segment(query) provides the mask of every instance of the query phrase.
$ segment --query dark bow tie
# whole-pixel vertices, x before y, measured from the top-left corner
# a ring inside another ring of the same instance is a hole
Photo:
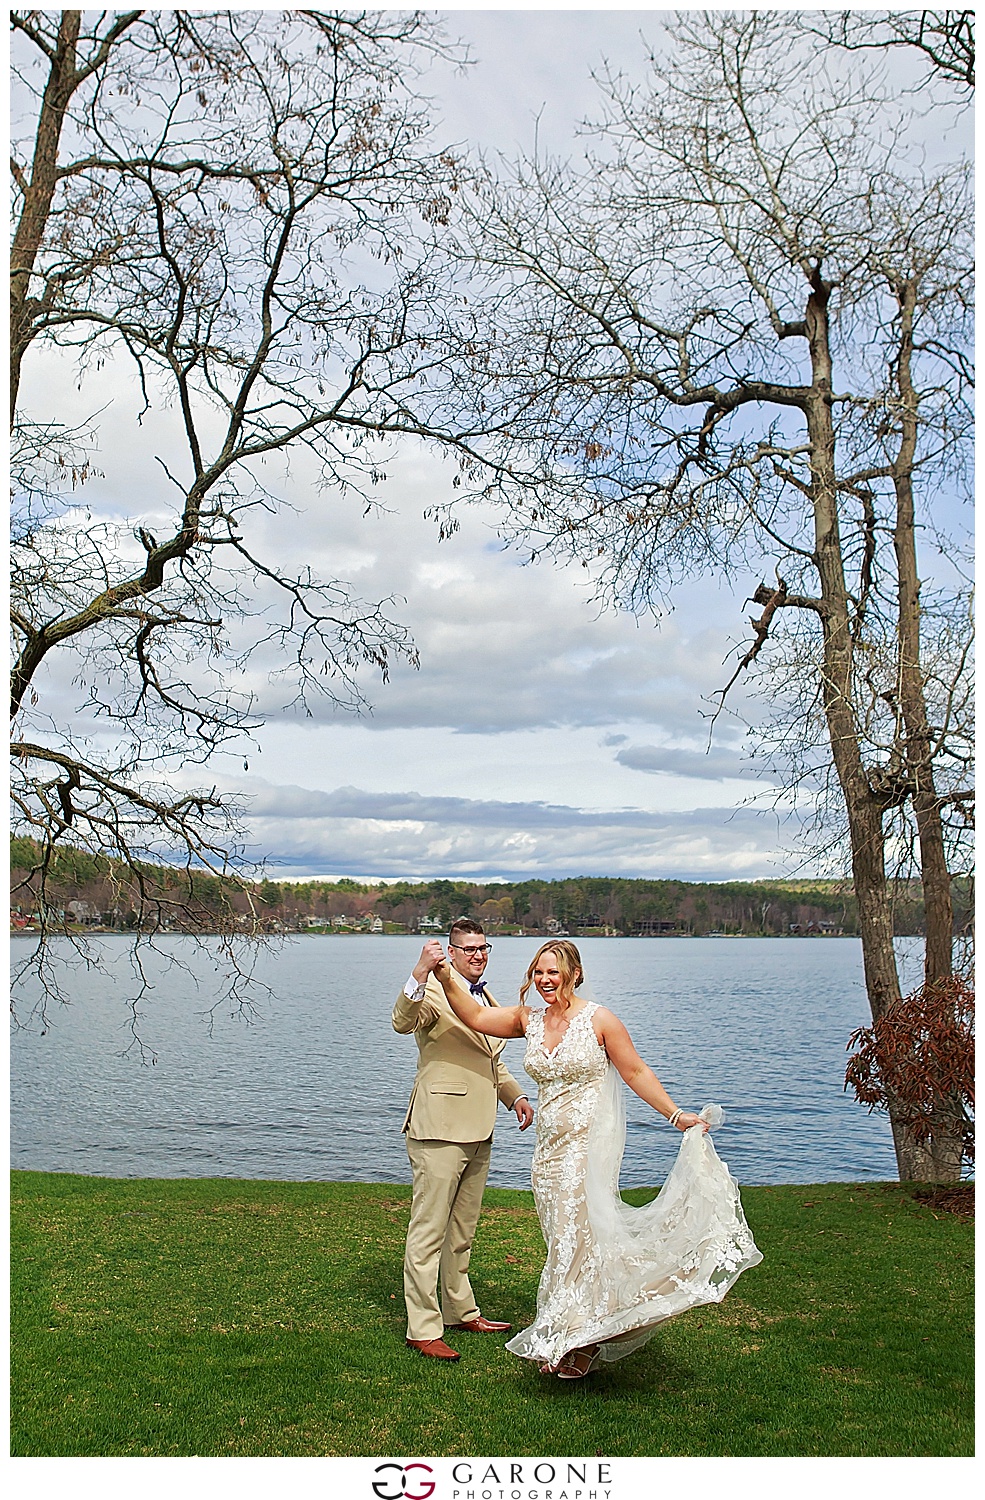
[[[470,993],[482,1000],[484,997],[483,993],[486,986],[486,981],[480,981],[470,984]]]

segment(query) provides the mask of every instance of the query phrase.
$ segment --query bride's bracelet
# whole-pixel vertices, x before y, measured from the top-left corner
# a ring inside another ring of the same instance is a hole
[[[678,1121],[681,1115],[684,1112],[681,1108],[677,1108],[668,1119],[668,1124],[672,1127],[676,1127]]]

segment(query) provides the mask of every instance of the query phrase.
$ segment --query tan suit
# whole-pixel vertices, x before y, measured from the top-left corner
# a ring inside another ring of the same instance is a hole
[[[404,1264],[404,1281],[409,1340],[441,1339],[445,1327],[480,1316],[468,1277],[469,1260],[488,1169],[498,1099],[509,1109],[527,1093],[499,1059],[506,1041],[479,1035],[453,1013],[433,973],[419,1002],[400,992],[391,1019],[397,1033],[414,1033],[419,1049],[418,1067],[404,1125],[413,1177],[413,1197]],[[487,988],[484,999],[496,1005]],[[437,1294],[439,1277],[441,1286],[440,1307]]]

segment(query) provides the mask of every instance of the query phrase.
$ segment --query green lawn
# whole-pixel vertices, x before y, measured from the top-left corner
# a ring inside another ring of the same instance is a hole
[[[457,1366],[426,1360],[405,1346],[400,1262],[410,1189],[396,1186],[204,1180],[120,1180],[15,1172],[12,1190],[13,1455],[643,1455],[966,1455],[972,1452],[972,1223],[929,1207],[897,1184],[760,1187],[743,1190],[747,1216],[764,1257],[718,1308],[699,1310],[668,1325],[646,1347],[581,1384],[561,1384],[504,1351],[499,1337],[459,1334]],[[522,1326],[532,1315],[543,1249],[530,1193],[489,1189],[473,1260],[473,1280],[484,1311]]]

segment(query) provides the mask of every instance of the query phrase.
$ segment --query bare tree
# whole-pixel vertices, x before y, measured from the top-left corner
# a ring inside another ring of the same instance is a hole
[[[489,278],[485,316],[496,329],[478,358],[480,401],[497,405],[504,432],[497,485],[516,456],[536,452],[544,481],[537,497],[517,486],[503,531],[535,553],[577,558],[598,573],[600,596],[635,610],[656,606],[678,580],[711,570],[759,576],[754,634],[734,674],[757,673],[776,710],[772,736],[760,739],[787,786],[782,802],[823,800],[831,768],[847,833],[871,1011],[876,1020],[901,998],[893,938],[891,877],[915,846],[926,904],[926,983],[933,986],[952,972],[953,921],[950,882],[965,840],[971,806],[967,596],[953,523],[965,485],[969,436],[971,259],[968,167],[960,160],[933,170],[920,162],[905,100],[897,100],[846,53],[805,37],[794,15],[687,14],[670,29],[669,62],[652,59],[652,79],[640,90],[607,76],[605,116],[585,172],[533,161],[474,201],[473,243],[461,249]],[[891,1112],[901,1176],[942,1180],[960,1173],[960,1137],[944,1099],[938,1126],[921,1141]],[[924,583],[936,549],[938,585]]]
[[[357,669],[368,664],[385,678],[393,658],[416,661],[413,644],[385,601],[362,601],[344,584],[259,553],[255,539],[261,514],[284,509],[269,459],[302,450],[321,466],[323,504],[354,491],[372,508],[388,435],[407,431],[436,437],[427,382],[446,351],[445,286],[436,239],[458,187],[456,159],[430,144],[427,111],[414,92],[415,73],[436,55],[454,56],[434,22],[418,12],[233,11],[13,12],[15,129],[12,164],[15,204],[11,272],[11,385],[15,491],[12,685],[14,805],[18,830],[36,840],[38,860],[27,881],[46,933],[54,917],[45,892],[56,849],[67,846],[110,857],[132,882],[141,925],[161,925],[172,906],[194,907],[194,870],[227,871],[238,859],[238,809],[205,781],[173,791],[258,722],[242,674],[259,648],[274,652],[302,712],[315,694],[358,708]],[[86,509],[85,492],[98,480],[101,411],[69,430],[46,403],[45,373],[70,368],[97,408],[102,399],[96,371],[113,361],[135,372],[143,404],[132,438],[136,450],[147,414],[174,413],[174,440],[158,459],[174,497],[165,521],[148,519],[148,496],[133,492],[122,524]],[[53,671],[61,659],[75,676],[82,729],[53,705]],[[146,862],[184,867],[186,887],[146,879]]]

